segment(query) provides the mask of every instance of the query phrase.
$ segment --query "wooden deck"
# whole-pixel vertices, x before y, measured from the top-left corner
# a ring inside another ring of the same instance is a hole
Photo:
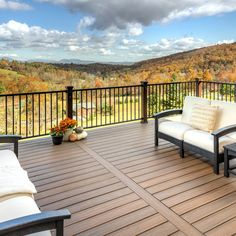
[[[42,210],[52,210],[66,208],[72,213],[72,218],[65,222],[65,235],[125,235],[174,235],[178,236],[185,235],[193,236],[198,235],[231,235],[236,234],[236,177],[227,178],[212,173],[212,167],[198,156],[187,154],[184,159],[180,159],[177,147],[163,140],[157,149],[153,141],[153,122],[146,125],[135,123],[97,129],[88,131],[89,136],[86,140],[74,143],[64,143],[59,146],[52,146],[50,138],[43,138],[20,142],[20,161],[22,165],[28,172],[31,180],[36,186],[38,192],[35,196],[37,202]]]

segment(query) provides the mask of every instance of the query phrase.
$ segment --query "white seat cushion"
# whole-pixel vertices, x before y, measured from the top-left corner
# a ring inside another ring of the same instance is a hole
[[[190,130],[184,133],[184,142],[191,144],[195,146],[211,152],[213,153],[214,151],[214,144],[213,146],[214,140],[214,136],[209,133],[205,131],[199,130]],[[224,136],[219,139],[219,153],[223,153],[223,146],[227,145],[235,142],[235,140],[229,137]]]
[[[184,102],[182,117],[182,122],[189,123],[191,118],[193,106],[197,104],[204,105],[210,105],[210,100],[203,98],[191,96],[186,96]]]
[[[33,199],[30,195],[27,195],[23,196],[19,195],[19,196],[7,199],[0,202],[0,222],[2,222],[20,217],[37,213],[41,213],[38,207]],[[51,236],[50,230],[37,233],[31,234],[29,235],[36,236]]]
[[[3,166],[19,166],[20,168],[20,164],[14,152],[13,152],[9,150],[1,150],[0,153],[0,165]]]
[[[170,136],[180,140],[183,140],[184,134],[186,131],[194,129],[191,126],[182,122],[174,121],[164,121],[159,124],[159,132],[163,133]]]

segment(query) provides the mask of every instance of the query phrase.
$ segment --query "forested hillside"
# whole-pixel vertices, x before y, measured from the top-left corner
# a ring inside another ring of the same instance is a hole
[[[64,89],[65,86],[72,85],[77,88],[81,88],[137,84],[142,80],[146,80],[151,83],[175,81],[182,81],[191,80],[197,77],[204,80],[212,80],[236,82],[236,43],[231,44],[225,44],[213,46],[176,54],[165,57],[138,62],[130,66],[103,64],[98,63],[85,65],[69,64],[52,64],[48,63],[11,61],[4,59],[0,60],[0,93],[16,93],[37,91],[56,90]]]

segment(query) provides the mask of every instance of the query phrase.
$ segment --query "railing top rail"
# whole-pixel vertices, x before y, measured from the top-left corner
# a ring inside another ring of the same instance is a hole
[[[160,85],[173,84],[183,84],[194,83],[197,81],[177,81],[173,82],[161,83],[156,83],[148,84],[148,86]]]
[[[5,94],[0,94],[0,97],[13,96],[25,96],[30,95],[45,94],[49,94],[58,93],[67,92],[67,90],[56,90],[54,91],[47,91],[37,92],[23,93]],[[77,89],[73,89],[73,91],[91,91],[107,89],[132,88],[136,87],[140,87],[143,85],[139,84],[138,85],[134,85],[118,86],[111,86],[95,88],[89,88]],[[155,83],[147,84],[147,86],[167,85],[170,84],[184,84],[193,83],[197,81],[195,80],[191,80],[193,81],[181,81],[162,83]],[[236,85],[236,83],[223,82],[215,81],[206,81],[200,80],[197,82],[201,82],[213,84],[219,84],[232,85]]]
[[[137,87],[141,87],[141,85],[129,85],[125,86],[110,86],[104,87],[90,88],[77,89],[73,89],[73,91],[81,91],[92,90],[96,90],[109,89],[113,89],[124,88]]]
[[[215,84],[221,84],[232,85],[236,85],[236,83],[228,82],[212,81],[206,81],[200,80],[202,81],[198,81],[201,82]]]
[[[43,94],[47,94],[60,93],[68,91],[66,90],[57,90],[55,91],[47,91],[37,92],[23,93],[7,94],[0,94],[0,97],[13,96],[21,96],[32,95]]]

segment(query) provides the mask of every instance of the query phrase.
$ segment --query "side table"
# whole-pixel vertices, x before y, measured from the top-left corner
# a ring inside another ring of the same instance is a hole
[[[236,175],[236,165],[231,165],[230,167],[229,162],[229,161],[235,158],[236,158],[236,143],[235,143],[228,145],[224,146],[224,175],[225,177],[229,177],[229,174],[232,173]]]

